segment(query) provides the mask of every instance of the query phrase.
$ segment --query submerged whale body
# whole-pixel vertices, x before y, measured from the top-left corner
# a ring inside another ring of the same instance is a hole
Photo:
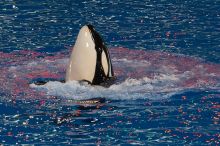
[[[77,39],[73,48],[69,63],[67,67],[66,75],[65,80],[66,82],[74,80],[79,81],[86,81],[91,84],[94,85],[98,85],[112,81],[114,78],[114,74],[110,57],[108,50],[103,41],[101,37],[92,25],[86,25],[81,28],[77,37]]]

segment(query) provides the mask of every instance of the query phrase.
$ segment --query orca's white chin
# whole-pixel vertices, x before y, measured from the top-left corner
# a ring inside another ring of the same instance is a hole
[[[113,72],[112,65],[109,53],[106,46],[105,46],[103,41],[99,34],[96,32],[92,25],[86,25],[81,28],[77,37],[77,39],[73,48],[69,63],[67,67],[66,76],[66,82],[73,80],[82,81],[86,81],[92,84],[97,85],[104,83],[112,79],[114,75]]]

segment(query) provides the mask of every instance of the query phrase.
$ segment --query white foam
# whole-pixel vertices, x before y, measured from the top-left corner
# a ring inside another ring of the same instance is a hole
[[[46,84],[41,86],[36,86],[38,85],[31,84],[31,87],[36,88],[34,89],[42,90],[46,91],[46,94],[49,95],[58,96],[70,99],[84,99],[98,97],[103,97],[113,99],[121,99],[125,100],[134,99],[141,99],[145,98],[152,99],[162,99],[167,98],[176,93],[177,92],[183,90],[175,85],[178,80],[174,75],[172,76],[162,75],[152,79],[145,77],[141,79],[127,79],[121,83],[115,84],[107,88],[100,86],[92,86],[88,84],[83,83],[83,84],[76,81],[66,82],[68,83],[63,83],[55,81],[51,81]]]
[[[92,86],[87,84],[83,84],[75,81],[64,83],[53,81],[51,81],[44,85],[38,86],[33,84],[30,86],[37,90],[41,90],[45,91],[47,95],[58,96],[63,98],[74,99],[85,99],[97,97],[103,97],[111,99],[129,100],[132,99],[163,99],[168,98],[173,95],[181,93],[184,91],[194,89],[212,88],[212,86],[202,80],[202,76],[208,77],[211,75],[205,75],[202,71],[201,80],[196,78],[197,74],[194,73],[199,71],[197,70],[191,69],[184,72],[179,72],[175,66],[172,69],[172,66],[159,65],[155,65],[150,62],[143,60],[135,60],[119,59],[113,58],[113,64],[116,69],[119,69],[119,76],[125,80],[115,84],[107,88],[99,86]],[[52,63],[55,67],[62,67],[64,68],[68,61],[68,59],[58,59]],[[44,65],[49,66],[51,71],[53,66],[53,65],[49,65],[44,60]],[[219,85],[214,85],[213,90],[215,87],[219,88]],[[120,72],[120,69],[127,71],[125,72]],[[141,71],[136,74],[135,75],[136,70]],[[152,71],[156,73],[152,75]],[[57,68],[53,69],[57,71]],[[146,77],[149,75],[150,78]],[[133,72],[134,74],[129,74]]]

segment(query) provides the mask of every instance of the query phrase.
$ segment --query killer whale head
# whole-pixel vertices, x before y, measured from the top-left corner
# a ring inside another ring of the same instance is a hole
[[[66,79],[65,77],[66,82],[73,80],[82,81],[86,81],[94,85],[99,85],[108,81],[114,78],[114,74],[112,66],[112,64],[108,50],[103,41],[103,40],[99,34],[94,28],[93,26],[89,24],[82,27],[79,32],[74,46],[71,55],[69,63],[67,67],[66,74]]]

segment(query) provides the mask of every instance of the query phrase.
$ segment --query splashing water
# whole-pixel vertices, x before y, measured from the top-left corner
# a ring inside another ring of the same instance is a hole
[[[90,144],[98,143],[102,140],[105,145],[117,143],[123,144],[144,145],[148,143],[155,144],[162,143],[167,144],[174,142],[185,144],[193,141],[194,144],[207,143],[217,143],[218,136],[215,131],[219,115],[218,111],[219,106],[217,101],[218,97],[220,74],[220,64],[208,63],[198,58],[153,51],[131,50],[123,48],[112,48],[110,51],[114,69],[117,79],[115,83],[108,88],[97,86],[92,86],[75,81],[64,83],[58,82],[64,79],[66,66],[68,61],[70,49],[51,54],[35,51],[24,50],[8,53],[1,52],[0,59],[1,65],[0,78],[1,100],[4,100],[4,104],[0,104],[1,111],[7,111],[2,113],[1,117],[0,124],[5,126],[0,127],[1,139],[3,143],[12,144],[20,143],[21,144],[51,144],[58,143],[75,144],[79,143]],[[103,97],[107,100],[105,105],[81,106],[71,101],[86,99],[96,97]],[[48,81],[46,85],[38,86],[32,83],[39,80]],[[212,130],[213,134],[206,133]],[[12,139],[17,139],[13,143]]]
[[[60,52],[51,56],[45,53],[41,53],[32,51],[21,51],[10,53],[1,53],[1,87],[3,92],[11,94],[21,98],[41,98],[51,96],[72,99],[85,99],[97,97],[103,97],[111,99],[142,99],[146,98],[151,99],[161,99],[169,97],[174,94],[189,90],[193,90],[219,89],[220,72],[220,68],[219,64],[207,63],[201,60],[201,59],[178,55],[159,52],[136,50],[131,50],[123,48],[112,48],[110,51],[113,63],[115,74],[117,78],[116,82],[108,88],[97,86],[92,86],[84,84],[80,84],[79,82],[75,81],[64,83],[58,81],[63,79],[65,75],[65,69],[67,65],[69,56],[67,52]],[[44,80],[49,81],[46,85],[39,86],[32,83],[37,80]]]
[[[145,1],[103,1],[91,0],[75,2],[70,0],[64,1],[57,0],[49,1],[33,0],[29,1],[1,0],[0,5],[0,94],[0,145],[55,145],[167,145],[219,145],[220,93],[220,67],[219,63],[220,53],[219,49],[220,39],[219,27],[220,25],[219,0],[213,0],[173,1],[169,0],[157,1],[153,0]],[[89,22],[93,24],[109,46],[114,69],[117,77],[116,83],[108,88],[83,84],[76,82],[62,83],[58,82],[64,79],[66,66],[72,50],[64,47],[72,45],[79,28]],[[92,105],[84,105],[76,104],[74,100],[86,99],[100,96],[105,97],[105,103]],[[45,86],[34,86],[34,81],[50,81]],[[112,47],[122,46],[130,49]],[[179,55],[184,54],[189,56]]]

